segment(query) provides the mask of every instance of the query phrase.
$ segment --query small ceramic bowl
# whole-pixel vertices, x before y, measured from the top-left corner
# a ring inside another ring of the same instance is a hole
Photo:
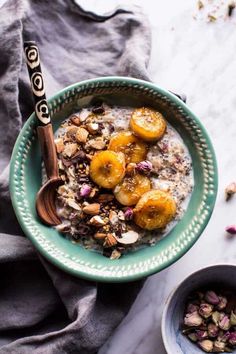
[[[236,265],[221,264],[223,265],[215,265],[204,268],[192,274],[183,281],[171,294],[166,302],[162,318],[162,335],[165,347],[168,354],[202,354],[205,352],[196,346],[196,344],[191,342],[188,338],[181,333],[180,327],[183,322],[184,312],[187,297],[191,292],[206,286],[209,289],[216,284],[218,288],[222,288],[236,290]],[[232,351],[235,354],[236,350]]]
[[[79,108],[90,104],[91,100],[96,97],[111,104],[126,105],[134,107],[150,106],[162,113],[168,121],[180,134],[189,150],[193,162],[194,182],[194,187],[188,207],[183,217],[169,234],[152,247],[145,247],[136,251],[128,253],[117,260],[111,260],[98,253],[84,248],[69,241],[53,228],[43,225],[37,217],[35,209],[35,196],[42,183],[42,171],[41,156],[36,131],[37,122],[34,113],[30,116],[21,131],[14,148],[11,161],[10,184],[12,201],[16,215],[23,230],[39,251],[50,261],[60,268],[77,276],[97,281],[116,282],[132,281],[149,275],[159,271],[170,265],[186,253],[199,237],[209,221],[215,202],[217,191],[217,171],[215,155],[212,145],[207,133],[199,120],[180,99],[171,93],[151,83],[136,79],[121,77],[105,77],[85,81],[77,83],[62,90],[48,100],[54,131],[58,128],[63,120]]]

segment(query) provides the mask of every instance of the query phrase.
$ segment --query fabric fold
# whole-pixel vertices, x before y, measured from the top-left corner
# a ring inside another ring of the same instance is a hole
[[[148,79],[147,67],[150,54],[150,31],[148,21],[138,7],[119,8],[106,15],[100,15],[84,10],[72,0],[59,0],[54,2],[29,0],[8,0],[0,9],[0,118],[2,137],[0,147],[0,271],[1,278],[0,307],[1,318],[0,329],[0,354],[26,354],[32,352],[36,354],[96,353],[101,345],[105,342],[127,313],[143,284],[143,281],[124,284],[99,284],[73,277],[50,264],[37,253],[29,240],[25,238],[16,218],[11,204],[8,186],[10,156],[16,139],[23,124],[32,112],[34,107],[22,45],[24,40],[35,40],[39,47],[43,73],[48,97],[70,84],[94,77],[120,75]]]

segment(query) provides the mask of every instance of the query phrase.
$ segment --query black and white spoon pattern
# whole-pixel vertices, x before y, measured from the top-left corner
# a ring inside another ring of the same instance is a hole
[[[28,69],[31,83],[32,91],[34,96],[35,104],[35,114],[38,119],[39,125],[48,125],[51,121],[49,111],[46,99],[45,92],[44,83],[42,75],[40,63],[39,52],[35,42],[30,41],[24,43],[24,48],[26,59]]]

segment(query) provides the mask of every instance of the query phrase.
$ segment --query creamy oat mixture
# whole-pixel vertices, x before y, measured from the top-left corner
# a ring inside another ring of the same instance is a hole
[[[57,226],[58,230],[74,242],[81,244],[86,248],[96,250],[113,259],[119,258],[124,252],[148,245],[153,245],[171,229],[182,216],[187,206],[193,186],[193,178],[191,158],[187,149],[178,133],[167,123],[165,132],[161,139],[152,143],[146,142],[147,152],[144,164],[140,163],[126,163],[126,173],[132,177],[132,170],[138,171],[150,181],[150,189],[167,191],[176,203],[176,212],[173,218],[164,228],[152,230],[146,230],[138,226],[133,220],[133,212],[135,205],[122,205],[117,200],[112,189],[102,188],[91,179],[90,165],[94,155],[99,152],[107,150],[111,138],[117,134],[129,130],[130,119],[134,108],[126,107],[110,106],[103,104],[84,108],[65,120],[58,131],[55,140],[58,155],[59,173],[65,184],[58,188],[57,205],[58,214],[62,221],[61,225]],[[119,187],[115,187],[114,191],[118,191]]]

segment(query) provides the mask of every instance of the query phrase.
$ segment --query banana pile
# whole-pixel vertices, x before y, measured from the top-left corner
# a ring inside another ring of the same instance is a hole
[[[148,144],[155,142],[160,139],[164,135],[166,128],[166,122],[162,114],[149,108],[143,107],[134,110],[131,116],[130,123],[130,131],[124,131],[114,134],[110,140],[107,149],[94,154],[90,164],[90,179],[100,187],[113,190],[114,196],[119,203],[125,206],[135,206],[133,210],[134,217],[133,220],[141,228],[148,230],[163,228],[169,223],[176,213],[176,202],[168,192],[160,190],[152,190],[151,181],[145,168],[146,159],[148,150]],[[136,166],[140,166],[139,170]],[[142,161],[144,167],[142,168]]]

